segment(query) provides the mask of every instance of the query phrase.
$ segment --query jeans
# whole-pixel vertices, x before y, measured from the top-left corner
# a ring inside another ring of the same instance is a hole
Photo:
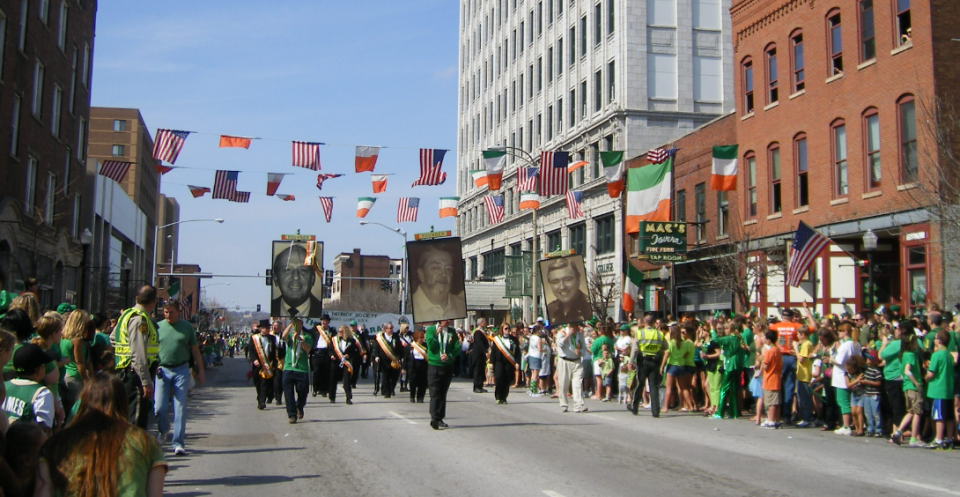
[[[783,354],[782,359],[782,388],[783,400],[781,412],[785,419],[789,419],[789,415],[792,410],[792,404],[794,392],[797,382],[796,378],[797,362],[796,356]]]
[[[185,363],[175,368],[160,367],[155,380],[155,391],[154,400],[158,429],[162,438],[170,430],[169,409],[169,402],[172,394],[174,411],[173,428],[173,446],[183,448],[184,444],[186,421],[186,412],[187,386],[191,372],[188,364]]]
[[[284,395],[286,400],[285,404],[288,418],[296,418],[299,412],[303,410],[305,406],[309,389],[309,373],[290,370],[283,373],[283,385]],[[296,392],[296,401],[294,396],[294,392]]]
[[[813,408],[812,399],[813,393],[809,382],[797,382],[797,398],[799,411],[801,420],[812,424],[815,420],[813,413]]]
[[[880,420],[880,399],[878,395],[865,395],[863,398],[863,406],[866,429],[866,433],[879,433],[883,432]]]

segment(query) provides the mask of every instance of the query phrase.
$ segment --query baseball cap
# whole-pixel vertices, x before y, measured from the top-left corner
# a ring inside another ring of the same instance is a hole
[[[355,320],[351,320],[348,325],[355,326],[357,325],[357,321]]]
[[[630,330],[630,325],[626,323],[623,323],[619,328],[620,331],[626,331]]]
[[[537,320],[537,322],[544,322],[544,318],[542,317],[538,317]]]
[[[65,302],[59,305],[56,310],[61,315],[69,313],[77,309],[75,305]]]
[[[40,346],[30,343],[21,346],[14,355],[13,360],[14,369],[17,374],[29,374],[34,372],[39,368],[44,366],[50,359]]]

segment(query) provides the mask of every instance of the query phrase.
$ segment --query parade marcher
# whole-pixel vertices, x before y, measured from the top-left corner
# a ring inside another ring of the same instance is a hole
[[[351,387],[356,389],[358,379],[362,376],[365,380],[367,376],[369,366],[368,361],[367,333],[366,329],[359,329],[356,320],[351,320],[349,324],[350,333],[350,337],[358,346],[360,354],[350,359],[354,367],[351,379]]]
[[[632,399],[632,403],[628,404],[629,409],[634,415],[638,414],[639,405],[642,400],[645,387],[649,386],[652,416],[657,419],[660,415],[659,396],[659,390],[661,382],[660,370],[665,342],[662,332],[653,327],[654,318],[650,316],[644,316],[644,327],[639,330],[636,337],[637,363],[636,387]]]
[[[374,360],[376,362],[375,367],[378,368],[380,380],[380,390],[384,398],[391,398],[395,393],[395,388],[400,375],[402,365],[400,352],[402,348],[401,342],[399,336],[393,332],[393,324],[388,322],[383,325],[383,331],[375,336],[376,348],[376,352]]]
[[[402,367],[400,375],[400,393],[407,392],[410,373],[410,355],[409,351],[413,340],[412,334],[407,323],[401,322],[399,325],[399,333],[401,348],[398,352],[402,359]]]
[[[283,375],[285,367],[286,349],[286,343],[281,339],[281,335],[283,328],[280,319],[275,319],[271,325],[270,336],[276,347],[276,364],[273,378],[274,382],[273,389],[275,401],[277,406],[282,406],[284,396]]]
[[[497,404],[507,404],[507,399],[511,385],[515,382],[515,375],[519,368],[519,344],[511,337],[509,325],[504,324],[501,331],[501,335],[494,338],[490,354],[490,359],[494,369],[494,394]]]
[[[473,393],[486,393],[489,391],[484,388],[486,372],[487,356],[490,346],[486,333],[486,320],[482,318],[477,321],[476,329],[473,334],[473,343],[469,351],[473,377]]]
[[[340,326],[338,335],[333,337],[331,345],[332,354],[330,358],[330,380],[328,391],[330,402],[335,404],[338,385],[342,380],[346,398],[346,404],[352,404],[352,378],[356,368],[357,360],[361,355],[359,345],[353,336],[351,328],[346,326]]]
[[[147,429],[150,407],[154,394],[151,367],[156,362],[159,350],[158,333],[151,317],[157,303],[157,289],[150,284],[140,288],[137,293],[135,306],[123,311],[111,338],[115,351],[117,376],[123,381],[130,405],[128,412],[131,423],[143,429]]]
[[[413,333],[413,339],[409,348],[408,365],[408,379],[410,398],[410,402],[423,403],[427,387],[427,375],[428,369],[427,356],[427,352],[425,344],[425,335],[423,331],[417,331]]]
[[[304,417],[304,410],[309,390],[309,354],[314,344],[317,340],[314,332],[309,329],[304,329],[302,321],[294,317],[291,322],[282,333],[281,340],[285,344],[286,354],[284,364],[284,373],[283,386],[285,393],[287,415],[291,425]]]
[[[574,408],[574,412],[578,413],[589,411],[584,402],[582,391],[582,366],[581,357],[586,347],[586,343],[578,323],[571,323],[563,330],[558,332],[556,339],[557,360],[557,390],[560,407],[562,412],[568,412],[567,395],[568,388],[572,389]]]
[[[428,382],[431,399],[430,406],[431,421],[430,426],[435,430],[448,427],[444,420],[446,413],[446,398],[453,375],[453,365],[457,356],[460,352],[460,344],[455,330],[449,326],[449,320],[442,320],[437,324],[427,328],[425,342],[427,346],[428,360]]]
[[[252,365],[253,381],[257,394],[257,401],[258,409],[264,410],[267,403],[271,402],[274,396],[274,382],[273,377],[276,364],[277,351],[275,343],[269,334],[270,324],[269,319],[264,319],[259,322],[257,333],[251,335],[248,346],[249,356]]]
[[[188,321],[180,319],[181,305],[180,301],[169,301],[163,308],[164,320],[158,324],[159,348],[158,356],[160,365],[156,379],[155,412],[160,436],[159,440],[163,442],[171,425],[168,415],[169,400],[172,395],[174,401],[173,438],[174,455],[182,455],[186,453],[184,446],[186,423],[186,403],[189,378],[191,377],[190,362],[191,356],[197,366],[196,386],[202,386],[205,378],[203,365],[195,332],[192,325]]]
[[[329,327],[330,319],[329,313],[321,316],[321,323],[316,328],[317,341],[310,353],[310,363],[313,376],[312,381],[312,396],[319,396],[327,397],[327,388],[329,384],[329,345],[333,336],[337,331]]]

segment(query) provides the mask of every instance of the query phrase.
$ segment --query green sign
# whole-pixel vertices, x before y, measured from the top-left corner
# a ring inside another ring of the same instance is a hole
[[[451,231],[431,231],[431,232],[415,234],[415,240],[423,240],[439,238],[447,237],[451,236]]]
[[[685,254],[658,253],[650,254],[644,254],[642,253],[637,255],[637,259],[652,262],[670,262],[687,261],[687,255]]]
[[[523,251],[521,255],[511,255],[505,256],[505,298],[518,298],[526,296],[532,296],[533,292],[532,276],[533,274],[533,259],[532,252],[528,251]]]
[[[679,254],[686,254],[687,248],[687,224],[682,222],[640,222],[639,231],[639,251],[641,255],[645,254],[649,256],[656,255],[668,255],[675,256]],[[651,258],[648,260],[685,260],[685,255],[683,259],[655,259]]]

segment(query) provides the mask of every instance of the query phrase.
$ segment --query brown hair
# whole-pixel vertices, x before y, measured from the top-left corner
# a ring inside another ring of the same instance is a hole
[[[418,330],[413,333],[413,339],[415,342],[419,342],[420,340],[424,339],[425,335],[423,331],[419,330]]]
[[[11,350],[17,341],[15,335],[6,330],[0,329],[0,351],[6,351]]]
[[[24,310],[28,315],[31,322],[35,324],[41,316],[41,308],[37,296],[31,293],[23,293],[14,298],[8,306],[8,313],[10,310],[19,309]]]
[[[49,349],[53,344],[48,343],[48,340],[55,334],[63,329],[63,324],[61,319],[45,315],[37,321],[35,329],[37,335],[31,342],[38,345],[45,350]]]

